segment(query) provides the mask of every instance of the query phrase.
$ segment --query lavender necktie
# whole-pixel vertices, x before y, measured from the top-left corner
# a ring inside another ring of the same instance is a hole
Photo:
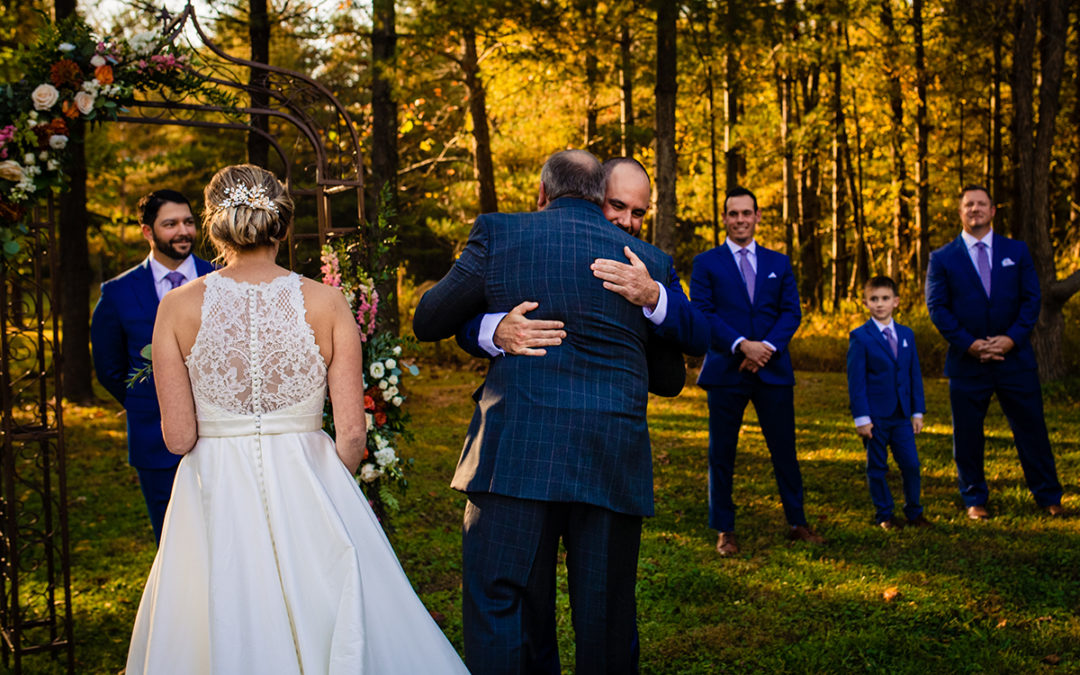
[[[746,248],[738,250],[741,257],[739,265],[747,290],[751,304],[754,300],[755,286],[755,273],[749,261],[748,255],[750,251]]]
[[[164,277],[171,285],[171,289],[174,289],[180,286],[186,281],[186,277],[181,273],[177,271],[172,271],[168,273]]]
[[[891,326],[887,326],[882,331],[891,350],[894,357],[898,357],[898,346],[896,337]]]
[[[986,244],[980,241],[975,244],[976,248],[976,258],[978,271],[984,290],[989,298],[991,291],[991,268]]]

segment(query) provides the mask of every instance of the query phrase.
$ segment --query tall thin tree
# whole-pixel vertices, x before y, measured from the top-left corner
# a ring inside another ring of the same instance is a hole
[[[656,167],[657,205],[653,238],[653,244],[670,253],[674,252],[676,241],[676,185],[677,163],[675,143],[675,117],[677,93],[677,56],[676,33],[678,9],[676,3],[665,0],[657,0],[657,70],[655,90],[656,100]]]

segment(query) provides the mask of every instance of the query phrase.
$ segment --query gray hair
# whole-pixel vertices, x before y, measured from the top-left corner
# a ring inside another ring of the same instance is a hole
[[[606,178],[605,173],[598,160],[590,153],[583,150],[571,149],[558,152],[550,156],[542,168],[541,179],[548,200],[553,201],[561,197],[573,197],[586,200],[599,206],[603,206],[606,187]]]

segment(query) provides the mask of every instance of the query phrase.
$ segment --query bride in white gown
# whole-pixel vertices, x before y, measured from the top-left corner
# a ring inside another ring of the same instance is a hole
[[[293,274],[273,262],[291,222],[294,207],[285,189],[272,174],[252,165],[222,168],[205,189],[206,227],[227,264],[224,268],[169,292],[162,300],[153,337],[153,364],[166,444],[172,452],[185,455],[178,468],[162,538],[137,615],[127,662],[127,674],[184,675],[398,673],[466,673],[463,663],[413,591],[386,537],[352,476],[365,451],[361,344],[356,324],[340,291]],[[337,444],[320,429],[327,386],[332,401]]]

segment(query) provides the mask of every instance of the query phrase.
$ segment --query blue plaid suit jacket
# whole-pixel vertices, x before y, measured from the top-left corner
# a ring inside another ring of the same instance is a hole
[[[634,515],[653,514],[652,468],[646,416],[648,377],[645,348],[650,326],[639,308],[604,288],[588,266],[598,257],[617,259],[627,245],[641,258],[654,278],[663,278],[671,268],[670,256],[610,225],[599,207],[583,200],[563,198],[534,213],[481,215],[476,221],[465,249],[448,274],[420,300],[414,319],[414,331],[420,340],[447,339],[477,313],[507,311],[526,299],[540,303],[530,318],[564,320],[568,337],[559,346],[548,348],[545,357],[495,359],[490,366],[451,487],[467,492],[486,492],[540,501],[583,502]],[[682,360],[678,345],[671,342],[672,358]]]

